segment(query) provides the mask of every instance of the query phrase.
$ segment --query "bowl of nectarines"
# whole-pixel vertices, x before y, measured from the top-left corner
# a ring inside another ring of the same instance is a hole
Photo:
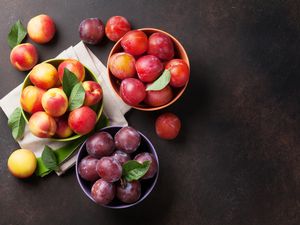
[[[178,40],[167,32],[153,28],[141,28],[143,29],[134,30],[127,32],[113,47],[108,57],[107,70],[111,85],[113,89],[120,97],[126,103],[136,109],[146,111],[152,111],[164,108],[174,103],[183,93],[187,87],[190,75],[190,66],[188,57],[186,51]]]
[[[102,113],[103,107],[103,91],[95,74],[90,70],[78,61],[73,59],[50,59],[35,66],[27,75],[23,83],[20,101],[23,116],[28,125],[32,134],[40,138],[49,138],[56,141],[71,141],[89,133],[93,130]]]

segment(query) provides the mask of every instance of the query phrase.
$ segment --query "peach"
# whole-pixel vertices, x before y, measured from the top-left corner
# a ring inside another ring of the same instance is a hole
[[[33,135],[34,135],[41,138],[47,138],[51,137],[55,134],[57,127],[56,123],[53,117],[52,117],[45,112],[41,111],[42,112],[37,112],[32,115],[29,120],[29,129]]]
[[[119,79],[131,78],[135,76],[136,72],[135,63],[135,58],[130,54],[123,52],[119,53],[116,53],[111,56],[109,60],[109,68],[112,74]]]
[[[78,61],[74,59],[67,59],[60,64],[58,68],[58,75],[61,82],[62,82],[65,68],[69,70],[73,73],[75,74],[79,81],[83,81],[85,77],[85,69],[83,65]]]
[[[47,43],[48,42],[53,38],[56,31],[55,24],[53,20],[50,16],[42,14],[29,19],[31,20],[28,22],[27,29],[29,37],[35,42],[41,44]]]
[[[60,138],[66,138],[72,135],[73,133],[72,129],[69,127],[67,118],[65,117],[57,117],[59,118],[55,118],[57,126],[56,132],[55,135]]]
[[[26,43],[15,46],[10,53],[10,61],[13,66],[17,69],[21,71],[26,71],[32,69],[34,65],[35,66],[38,61],[38,55],[37,50],[35,46],[29,43]]]
[[[46,90],[53,87],[57,84],[58,80],[58,74],[56,68],[52,65],[48,63],[40,63],[34,67],[30,73],[29,77],[31,82],[36,86],[38,87]]]
[[[52,88],[45,92],[45,93],[42,97],[42,105],[44,109],[49,115],[54,117],[58,117],[62,115],[67,111],[68,107],[68,99],[65,93],[59,88]]]
[[[31,114],[39,111],[43,111],[43,109],[41,101],[42,97],[45,92],[44,90],[34,86],[30,85],[26,87],[22,92],[20,100],[21,106],[23,110]]]
[[[76,133],[82,135],[84,135],[92,131],[96,123],[97,117],[96,113],[92,109],[87,106],[83,106],[72,111],[69,115],[68,119],[68,123],[72,130]]]
[[[102,93],[102,89],[99,83],[98,83],[94,81],[84,81],[82,84],[83,87],[85,91],[85,96],[84,105],[89,106],[97,104],[101,100],[103,95]]]

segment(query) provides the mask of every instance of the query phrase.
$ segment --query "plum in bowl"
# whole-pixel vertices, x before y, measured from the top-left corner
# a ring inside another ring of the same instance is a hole
[[[140,132],[131,127],[109,126],[100,130],[88,138],[82,145],[78,152],[76,164],[76,174],[78,183],[86,196],[94,202],[105,207],[117,209],[126,208],[136,205],[143,201],[152,191],[157,181],[159,172],[159,163],[155,148],[147,137]],[[149,164],[147,170],[137,178],[132,180],[128,180],[128,174],[123,172],[133,165],[137,164],[141,166],[147,163]]]
[[[113,47],[108,57],[107,64],[107,71],[112,88],[123,101],[134,108],[139,110],[148,111],[160,110],[174,103],[184,92],[188,84],[190,73],[190,66],[188,57],[186,51],[178,40],[167,32],[153,28],[141,28],[143,29],[134,30],[127,32]],[[170,80],[167,85],[163,85],[160,89],[150,90],[149,86],[155,82],[163,75],[166,70],[170,72]]]

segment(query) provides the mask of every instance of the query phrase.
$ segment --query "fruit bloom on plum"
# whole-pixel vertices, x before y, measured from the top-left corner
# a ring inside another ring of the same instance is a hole
[[[116,189],[114,184],[106,181],[103,179],[98,179],[93,185],[91,189],[91,195],[95,202],[102,205],[106,205],[108,204],[114,199],[115,195]]]
[[[98,160],[99,159],[94,158],[91,156],[85,156],[80,162],[78,166],[78,172],[81,178],[88,181],[92,181],[92,182],[97,180],[98,178],[99,180],[99,176],[97,172],[96,167]]]
[[[90,44],[96,44],[100,42],[104,36],[104,25],[102,21],[100,19],[96,18],[87,18],[80,23],[79,30],[80,39],[84,42]]]
[[[96,158],[100,158],[104,156],[108,156],[112,154],[115,148],[113,137],[107,132],[102,132],[104,131],[100,132],[97,132],[87,139],[86,146],[87,152],[91,155]]]

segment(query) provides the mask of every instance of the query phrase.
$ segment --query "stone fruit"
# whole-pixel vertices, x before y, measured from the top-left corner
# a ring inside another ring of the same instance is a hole
[[[155,107],[161,106],[166,104],[172,100],[173,98],[173,93],[171,88],[168,84],[166,87],[161,90],[155,91],[147,91],[147,94],[145,99],[144,102],[148,105]]]
[[[137,60],[135,65],[138,76],[141,81],[146,82],[153,82],[162,72],[164,68],[164,67],[160,60],[156,56],[150,55],[146,55],[141,57]]]
[[[10,61],[13,66],[17,69],[21,71],[26,71],[31,69],[35,66],[38,61],[38,55],[37,50],[35,46],[29,43],[25,43],[16,46],[13,48],[10,54]]]
[[[103,94],[102,89],[99,83],[98,83],[94,81],[84,81],[82,84],[83,87],[85,91],[85,94],[84,105],[89,106],[95,105],[96,104],[101,101]]]
[[[81,178],[88,181],[92,181],[92,182],[97,180],[98,178],[99,180],[99,176],[97,172],[96,167],[98,160],[99,159],[94,158],[91,156],[85,156],[80,162],[78,166],[78,172]]]
[[[88,153],[92,156],[96,158],[100,158],[104,156],[108,156],[112,154],[115,148],[114,141],[112,137],[109,133],[105,132],[98,132],[89,137],[86,143],[86,148]]]
[[[135,58],[130,54],[123,52],[119,53],[116,53],[111,56],[109,60],[109,68],[112,74],[119,79],[124,80],[122,79],[134,77],[136,73],[135,62]]]
[[[169,37],[165,34],[157,32],[155,33],[153,33],[149,38],[148,54],[156,56],[163,61],[170,60],[174,57],[174,48],[173,43],[170,37]]]
[[[102,21],[100,19],[96,18],[87,18],[80,23],[79,29],[79,33],[80,39],[84,42],[90,44],[94,44],[92,45],[99,43],[102,39],[104,35],[105,31],[104,25]]]
[[[141,137],[139,133],[133,128],[128,126],[122,128],[116,133],[115,138],[115,144],[116,148],[121,150],[129,154],[134,152],[139,146],[141,141]]]
[[[92,131],[96,123],[97,117],[96,113],[90,108],[86,106],[83,106],[72,111],[69,115],[68,119],[68,123],[72,130],[76,133],[80,135],[84,135]]]
[[[119,184],[116,189],[116,195],[119,200],[125,203],[133,203],[137,201],[140,198],[141,194],[141,185],[139,181],[130,181],[132,182],[127,182],[125,187],[123,187]]]
[[[131,159],[128,153],[126,153],[120,150],[117,150],[117,152],[116,150],[112,156],[114,158],[122,165]]]
[[[48,90],[47,90],[42,97],[42,105],[44,109],[50,116],[57,117],[61,116],[67,111],[68,107],[68,99],[65,93],[59,88],[52,88]]]
[[[153,177],[156,174],[158,167],[157,163],[152,153],[144,152],[135,156],[134,160],[135,160],[142,164],[146,161],[150,161],[150,166],[147,172],[142,178],[143,179],[149,179]]]
[[[120,179],[122,175],[122,167],[120,163],[115,158],[111,157],[102,157],[97,163],[96,169],[99,176],[103,179],[108,182],[114,182]]]
[[[105,29],[106,36],[112,41],[117,41],[124,36],[127,32],[131,30],[131,28],[130,24],[126,18],[121,16],[114,16],[110,18],[109,19],[106,24]]]
[[[78,61],[74,59],[68,59],[64,61],[58,66],[58,75],[61,82],[63,81],[63,77],[64,71],[65,68],[69,70],[75,74],[79,81],[83,81],[85,77],[85,69],[83,65]]]
[[[28,22],[27,29],[29,37],[35,42],[41,44],[43,44],[49,42],[54,36],[56,31],[55,24],[53,20],[50,16],[42,14],[35,17],[34,17]]]
[[[184,61],[181,59],[173,59],[167,63],[165,69],[167,69],[170,71],[171,75],[170,85],[173,87],[181,87],[185,85],[188,82],[190,73],[189,70],[189,68],[185,61]]]
[[[121,41],[121,45],[125,51],[126,52],[130,54],[135,56],[140,55],[146,52],[148,47],[148,39],[146,35],[143,31],[137,30],[133,30],[128,32],[122,37]]]
[[[38,87],[46,90],[53,87],[57,84],[58,80],[58,74],[56,68],[52,65],[48,63],[42,63],[33,67],[32,71],[30,73],[29,78],[32,83],[36,86]]]
[[[160,138],[170,140],[176,138],[181,128],[181,122],[180,120],[175,114],[171,113],[164,113],[157,118],[155,124],[156,133]]]
[[[13,176],[20,178],[25,178],[29,177],[33,174],[35,170],[37,165],[37,161],[35,156],[33,152],[29,150],[25,149],[19,149],[17,150],[16,150],[9,156],[7,165],[9,170]]]
[[[70,137],[73,133],[72,129],[69,127],[67,118],[64,116],[60,117],[55,118],[55,119],[57,126],[57,127],[55,135],[60,138],[65,138]]]
[[[42,97],[45,92],[44,90],[39,88],[35,86],[30,85],[26,87],[23,89],[20,100],[21,106],[23,110],[31,114],[39,111],[43,111],[42,103],[41,101]]]
[[[125,78],[127,79],[122,80],[120,87],[120,95],[124,102],[132,106],[136,106],[145,99],[146,95],[146,92],[144,84],[139,80],[134,78]]]
[[[43,138],[49,138],[53,136],[55,134],[57,126],[55,120],[45,112],[39,111],[41,112],[37,112],[32,115],[29,120],[29,128],[32,134],[38,137]]]
[[[94,200],[97,204],[106,205],[110,203],[113,199],[115,196],[115,192],[116,192],[114,184],[106,181],[103,179],[98,179],[93,185],[91,191],[91,195]]]

